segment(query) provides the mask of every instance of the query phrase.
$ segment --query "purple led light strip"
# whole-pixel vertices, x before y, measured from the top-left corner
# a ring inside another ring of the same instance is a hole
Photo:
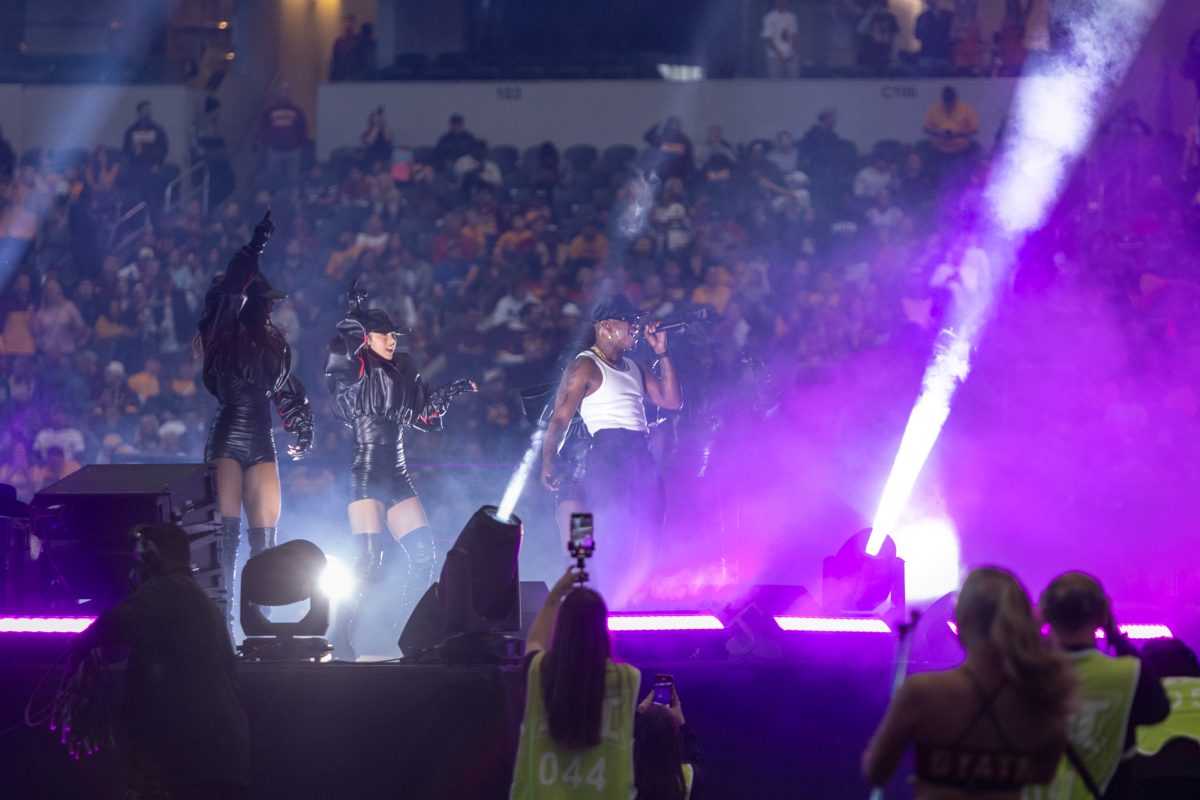
[[[96,617],[22,617],[0,616],[0,633],[78,633],[84,630],[93,623]]]
[[[817,617],[775,616],[774,620],[781,629],[787,631],[854,633],[890,633],[891,629],[882,620],[873,618],[845,617]]]
[[[724,626],[715,616],[708,614],[665,613],[661,614],[610,614],[608,618],[608,627],[610,631],[678,631],[723,630]]]
[[[1140,640],[1145,640],[1159,638],[1172,638],[1173,634],[1169,626],[1162,624],[1125,624],[1118,627],[1129,639]],[[947,621],[947,625],[951,632],[957,635],[957,627],[954,621]],[[1103,630],[1097,629],[1095,634],[1097,638],[1107,638]],[[1048,628],[1043,628],[1044,633],[1048,632]]]

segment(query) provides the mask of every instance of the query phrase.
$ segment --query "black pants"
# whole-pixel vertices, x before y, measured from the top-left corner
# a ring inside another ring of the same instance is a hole
[[[612,605],[619,605],[638,591],[640,581],[651,571],[663,525],[665,493],[661,476],[650,449],[647,434],[630,430],[612,429],[595,432],[587,455],[585,475],[583,482],[586,506],[594,515],[596,550],[591,576]]]

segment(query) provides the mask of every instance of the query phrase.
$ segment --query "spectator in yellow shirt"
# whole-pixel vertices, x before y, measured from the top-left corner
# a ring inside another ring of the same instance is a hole
[[[533,233],[528,229],[526,217],[520,213],[512,218],[511,229],[502,234],[497,241],[496,248],[506,256],[515,257],[528,251],[533,247],[534,241]]]
[[[146,359],[143,370],[129,377],[128,382],[129,387],[136,393],[143,405],[149,398],[159,396],[161,389],[159,377],[162,370],[161,361],[155,356],[151,356]]]
[[[584,224],[582,231],[571,240],[568,252],[569,259],[574,262],[588,262],[594,265],[604,264],[608,258],[610,245],[606,237],[600,232],[597,224],[593,220]]]
[[[947,84],[943,89],[941,102],[933,105],[928,112],[922,129],[930,136],[930,143],[934,150],[944,154],[963,154],[975,145],[974,137],[980,132],[980,124],[976,113],[970,105],[958,99],[956,90]]]

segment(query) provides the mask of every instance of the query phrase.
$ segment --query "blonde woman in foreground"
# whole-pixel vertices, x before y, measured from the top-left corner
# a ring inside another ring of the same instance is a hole
[[[973,570],[962,587],[956,609],[958,635],[968,657],[958,669],[911,675],[897,693],[862,757],[862,771],[873,785],[882,786],[891,778],[908,747],[915,747],[916,774],[913,779],[918,800],[958,800],[962,798],[993,800],[1018,800],[1023,786],[1048,782],[1052,778],[1067,743],[1067,713],[1076,682],[1068,663],[1041,635],[1025,590],[1011,573],[994,567]]]

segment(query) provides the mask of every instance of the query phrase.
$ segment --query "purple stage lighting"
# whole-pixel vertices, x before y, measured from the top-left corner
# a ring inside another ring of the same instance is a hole
[[[1120,630],[1128,637],[1135,640],[1145,640],[1159,638],[1173,638],[1173,634],[1170,628],[1164,624],[1128,624],[1119,626]],[[958,633],[956,623],[952,621],[947,621],[947,625],[954,635]],[[1095,633],[1096,637],[1102,639],[1107,638],[1103,630],[1097,629]],[[1048,633],[1048,628],[1043,628],[1043,633]]]
[[[677,631],[724,630],[724,626],[715,616],[708,614],[673,613],[669,614],[609,614],[608,627],[610,631]]]
[[[1129,624],[1119,626],[1120,630],[1130,639],[1145,640],[1159,638],[1172,638],[1173,634],[1169,627],[1163,624]],[[1098,638],[1105,638],[1105,633],[1099,629],[1095,632]]]
[[[890,633],[891,629],[883,620],[871,618],[847,617],[814,617],[774,616],[775,623],[784,631],[810,632],[865,633]]]
[[[52,633],[56,634],[69,633],[79,633],[86,629],[95,621],[95,617],[0,617],[0,633]]]

